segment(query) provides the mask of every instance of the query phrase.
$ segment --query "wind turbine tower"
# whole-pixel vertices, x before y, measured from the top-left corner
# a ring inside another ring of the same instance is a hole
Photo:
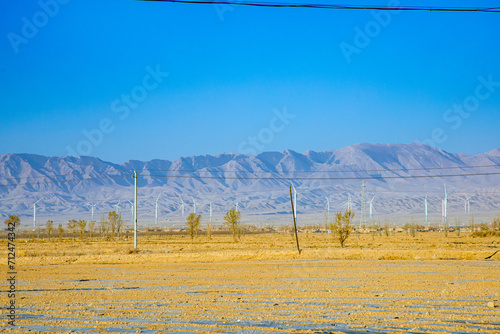
[[[193,196],[191,196],[193,201],[193,213],[196,213],[196,204],[195,200]]]
[[[373,201],[375,197],[374,195],[373,197],[369,202],[369,209],[370,221],[372,220],[373,216]]]
[[[428,196],[426,193],[425,200],[425,220],[428,224],[429,222],[429,227],[430,225],[430,223],[428,219],[428,202],[427,198]]]
[[[158,221],[158,201],[163,192],[163,190],[157,197],[156,201],[155,202],[155,225],[157,225]]]
[[[184,207],[185,209],[184,203],[182,199],[182,197],[179,197],[181,201],[181,206],[180,206],[182,214],[182,218],[184,221],[184,215],[185,217],[184,211]]]
[[[327,201],[327,218],[329,217],[330,213],[330,203],[329,198],[325,196],[325,198]]]
[[[464,210],[465,208],[465,213],[466,215],[470,215],[470,197],[466,197],[465,201],[465,205]]]
[[[93,223],[94,219],[94,207],[100,202],[97,202],[93,204],[91,203],[88,204],[91,206],[91,220]]]
[[[209,222],[212,223],[212,202],[210,202],[209,207],[210,205],[209,212]]]
[[[36,225],[36,204],[40,201],[42,200],[40,199],[36,201],[33,205],[33,226],[35,229]]]

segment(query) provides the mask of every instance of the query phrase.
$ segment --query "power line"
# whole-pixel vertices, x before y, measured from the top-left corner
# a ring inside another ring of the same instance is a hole
[[[436,170],[459,169],[482,168],[489,168],[500,167],[500,165],[496,164],[494,165],[472,166],[462,166],[440,167],[418,168],[407,168],[385,169],[374,169],[352,170],[329,170],[307,171],[298,170],[292,171],[254,171],[238,170],[228,171],[220,170],[222,171],[214,170],[188,170],[186,169],[182,170],[160,169],[145,169],[148,171],[180,172],[207,173],[215,173],[219,172],[226,173],[248,173],[252,174],[265,173],[285,174],[296,173],[351,173],[374,172],[384,172],[407,171],[419,171]]]
[[[426,178],[452,177],[473,176],[500,175],[500,172],[496,172],[494,173],[474,173],[460,174],[438,175],[428,175],[406,176],[379,176],[357,177],[339,177],[335,178],[329,177],[316,177],[312,178],[306,177],[221,177],[216,176],[174,175],[164,175],[142,174],[141,176],[159,177],[172,178],[180,178],[203,179],[220,179],[225,180],[229,179],[240,180],[286,180],[286,181],[293,180],[358,180],[381,179],[403,179]]]
[[[285,8],[302,8],[323,9],[346,10],[375,10],[396,11],[400,10],[407,11],[426,11],[449,12],[483,12],[496,13],[500,12],[500,7],[448,7],[426,6],[386,6],[360,5],[325,4],[292,3],[267,2],[235,1],[226,1],[214,0],[210,1],[190,0],[139,0],[142,1],[147,1],[164,2],[188,4],[201,4],[247,6],[262,7]]]
[[[142,176],[172,178],[206,179],[231,180],[284,180],[282,181],[299,180],[305,181],[312,180],[368,180],[373,179],[377,180],[388,179],[406,179],[429,178],[454,177],[475,176],[481,176],[500,175],[500,172],[491,172],[489,173],[471,173],[455,174],[433,175],[411,175],[381,176],[375,175],[347,177],[238,177],[214,176],[180,175],[171,175],[139,174]],[[9,187],[31,185],[41,185],[88,181],[101,180],[111,178],[123,178],[130,177],[130,175],[108,175],[101,177],[86,178],[67,180],[57,180],[42,182],[31,182],[0,185],[0,187]]]
[[[439,167],[417,168],[406,168],[384,169],[345,170],[329,170],[307,171],[303,170],[285,171],[258,171],[236,170],[205,170],[183,169],[143,169],[140,171],[178,172],[195,173],[239,173],[260,174],[264,173],[277,174],[306,173],[352,173],[375,172],[385,172],[408,171],[420,171],[437,170],[460,169],[483,168],[491,168],[500,167],[497,163],[492,165],[472,166],[461,166]],[[66,174],[46,175],[36,176],[1,178],[1,180],[13,180],[34,179],[50,177],[53,178],[59,177],[78,176],[97,174],[102,174],[113,175],[109,173],[129,172],[140,169],[130,169],[120,169],[116,171],[96,171],[84,173],[72,173]]]

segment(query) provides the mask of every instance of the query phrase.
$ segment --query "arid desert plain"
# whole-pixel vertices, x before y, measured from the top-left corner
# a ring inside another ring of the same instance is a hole
[[[298,254],[294,240],[289,233],[248,234],[235,243],[229,235],[199,236],[192,242],[189,237],[179,235],[139,236],[137,252],[130,238],[110,241],[58,239],[47,240],[17,239],[16,327],[7,326],[7,308],[1,308],[4,315],[0,331],[11,333],[328,333],[500,333],[500,254],[484,259],[500,248],[500,237],[472,237],[467,233],[457,234],[419,233],[414,237],[405,233],[351,235],[342,249],[330,234],[298,233],[302,252]],[[2,284],[2,304],[6,306],[8,283],[5,279]],[[7,241],[3,239],[2,256],[7,259]]]

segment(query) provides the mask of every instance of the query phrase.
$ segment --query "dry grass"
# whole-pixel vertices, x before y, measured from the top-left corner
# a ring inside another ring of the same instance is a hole
[[[82,263],[128,263],[176,261],[180,260],[209,261],[254,260],[309,259],[413,260],[432,259],[451,259],[480,260],[493,253],[496,249],[500,249],[500,237],[488,235],[477,239],[463,232],[460,236],[449,234],[447,238],[441,233],[420,233],[415,237],[403,233],[387,236],[361,234],[352,236],[347,240],[345,248],[340,248],[333,236],[316,233],[300,233],[299,237],[302,254],[298,255],[295,242],[288,233],[269,233],[243,236],[240,242],[234,243],[231,236],[212,236],[211,240],[205,237],[199,237],[192,243],[188,236],[143,237],[138,240],[138,250],[133,249],[133,240],[97,241],[76,241],[71,239],[46,241],[48,240],[17,240],[17,255],[19,264]],[[6,256],[7,247],[2,247],[0,253]],[[500,256],[492,258],[497,261]]]

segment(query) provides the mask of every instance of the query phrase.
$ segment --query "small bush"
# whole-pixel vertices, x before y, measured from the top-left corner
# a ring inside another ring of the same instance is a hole
[[[500,237],[500,231],[475,231],[470,234],[471,237]]]

